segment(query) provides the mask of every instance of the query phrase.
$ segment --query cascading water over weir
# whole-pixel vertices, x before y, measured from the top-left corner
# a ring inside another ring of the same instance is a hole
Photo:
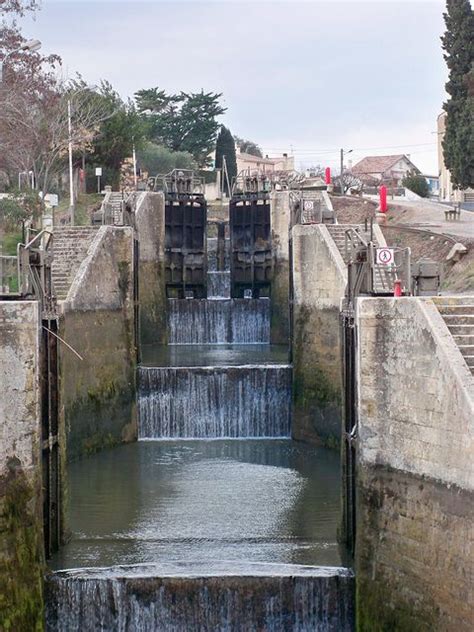
[[[291,441],[292,368],[286,350],[270,345],[270,299],[246,295],[243,281],[236,297],[230,268],[232,239],[209,238],[207,244],[206,299],[203,295],[203,277],[194,276],[192,297],[175,284],[179,295],[168,299],[168,347],[143,351],[144,360],[137,373],[138,444],[125,445],[70,467],[71,519],[76,534],[52,563],[57,570],[47,580],[47,630],[168,631],[322,631],[353,631],[353,574],[342,566],[336,538],[339,504],[338,455]],[[91,487],[90,497],[83,494],[84,479]]]

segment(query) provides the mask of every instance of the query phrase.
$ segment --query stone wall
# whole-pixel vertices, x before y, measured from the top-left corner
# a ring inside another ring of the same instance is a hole
[[[103,226],[99,231],[77,273],[66,300],[60,302],[60,336],[80,354],[81,360],[63,343],[59,347],[60,387],[60,415],[65,427],[67,458],[71,460],[123,441],[136,439],[135,384],[136,353],[134,329],[133,272],[133,233],[131,228]]]
[[[290,333],[289,312],[290,282],[289,245],[291,216],[290,212],[289,191],[274,191],[271,195],[270,209],[271,215],[271,228],[273,259],[273,278],[271,290],[272,313],[271,324],[271,341],[275,344],[288,344]]]
[[[25,302],[0,302],[0,630],[42,630],[42,577],[44,565],[42,531],[40,425],[39,352],[40,343],[38,303]]]
[[[356,560],[358,627],[362,630],[471,630],[474,622],[474,551],[472,545],[472,518],[474,514],[474,379],[436,307],[430,299],[366,299],[359,299],[357,321],[359,341],[358,365],[359,427],[357,475],[357,521]]]
[[[325,225],[296,225],[292,232],[293,254],[293,289],[294,293],[293,324],[294,403],[293,422],[293,434],[295,438],[322,442],[336,447],[340,439],[341,429],[341,357],[339,316],[341,300],[344,296],[347,274],[342,258]]]
[[[137,236],[139,243],[139,289],[140,311],[140,339],[142,344],[155,343],[166,343],[167,322],[166,315],[166,294],[164,266],[165,260],[164,250],[165,240],[165,203],[163,194],[147,192],[139,195],[136,204],[135,217]]]

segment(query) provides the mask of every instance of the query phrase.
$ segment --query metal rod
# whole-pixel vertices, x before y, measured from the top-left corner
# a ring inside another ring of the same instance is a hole
[[[85,359],[70,345],[62,338],[57,334],[45,326],[43,324],[43,329],[44,329],[54,336],[59,340],[67,347],[82,361]]]

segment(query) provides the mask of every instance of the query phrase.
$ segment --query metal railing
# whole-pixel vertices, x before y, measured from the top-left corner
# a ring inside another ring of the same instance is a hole
[[[54,302],[51,273],[53,233],[47,230],[37,231],[28,229],[26,243],[18,243],[16,257],[1,257],[1,274],[2,278],[1,297],[6,298],[36,299],[41,303],[43,312],[54,312]],[[5,281],[6,276],[4,270],[6,258],[9,264],[8,279],[8,287]]]
[[[412,295],[411,256],[411,248],[389,247],[381,247],[373,241],[373,235],[368,239],[354,228],[349,228],[345,233],[345,260],[348,266],[348,282],[346,294],[349,304],[353,305],[355,297],[362,294],[373,295],[393,295],[396,283],[400,284],[401,295]],[[378,260],[378,251],[386,250],[389,257],[389,262],[383,263]]]
[[[148,183],[148,187],[153,191],[161,191],[168,195],[204,195],[205,191],[205,181],[204,177],[197,176],[193,170],[175,169],[167,174],[158,174],[157,176],[149,178]]]

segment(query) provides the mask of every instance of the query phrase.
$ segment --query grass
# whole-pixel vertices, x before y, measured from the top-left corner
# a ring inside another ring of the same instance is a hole
[[[92,193],[88,194],[79,194],[75,207],[75,225],[81,226],[90,225],[90,214],[89,209],[93,206],[98,206],[102,202],[104,197],[102,194]],[[67,216],[69,209],[69,198],[65,196],[62,199],[54,212],[55,220],[55,224],[60,224],[60,218]]]
[[[6,233],[2,235],[1,246],[1,254],[4,256],[16,256],[17,252],[17,244],[22,241],[22,235],[21,231],[19,232],[12,232]]]

